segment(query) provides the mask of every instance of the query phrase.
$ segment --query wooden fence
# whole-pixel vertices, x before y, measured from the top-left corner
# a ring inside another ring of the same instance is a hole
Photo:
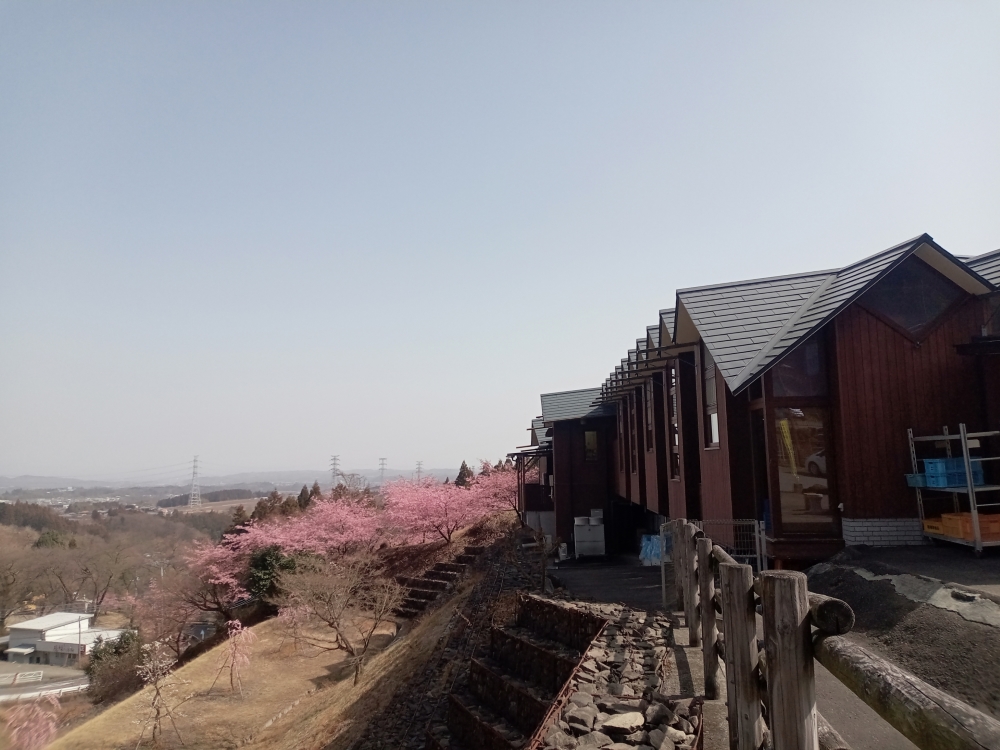
[[[816,709],[814,658],[921,750],[1000,750],[1000,723],[843,637],[854,626],[854,613],[844,601],[808,592],[806,575],[792,571],[765,571],[755,578],[752,566],[739,564],[686,519],[675,519],[664,526],[672,536],[674,576],[678,606],[684,613],[691,646],[701,646],[704,664],[705,697],[719,699],[723,667],[726,690],[731,750],[851,750]]]

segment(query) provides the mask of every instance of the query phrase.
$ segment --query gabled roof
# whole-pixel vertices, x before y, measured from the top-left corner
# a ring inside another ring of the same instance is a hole
[[[690,317],[713,357],[727,383],[736,379],[753,358],[792,317],[832,273],[824,272],[801,274],[680,290],[677,294],[679,302]]]
[[[974,270],[981,276],[989,281],[996,286],[1000,286],[1000,250],[996,250],[976,257],[967,261],[967,265]]]
[[[659,346],[664,346],[673,343],[675,308],[670,308],[668,309],[663,309],[659,311],[660,323],[665,329],[669,337],[669,341],[665,341],[659,344]]]
[[[551,443],[551,436],[547,434],[549,428],[545,427],[544,420],[541,418],[532,419],[532,445],[543,446]]]
[[[660,345],[659,341],[660,337],[660,328],[659,324],[647,326],[647,338],[651,343],[653,348],[658,348]]]
[[[996,288],[971,265],[964,264],[935,243],[929,235],[924,234],[841,269],[689,289],[678,291],[678,299],[716,362],[731,391],[736,394],[819,329],[913,253],[971,293],[980,294]],[[991,269],[994,261],[984,255],[983,269]]]
[[[558,421],[609,416],[615,416],[616,410],[614,405],[597,401],[601,394],[601,388],[593,388],[579,390],[551,393],[541,395],[542,412],[542,421],[547,424]]]

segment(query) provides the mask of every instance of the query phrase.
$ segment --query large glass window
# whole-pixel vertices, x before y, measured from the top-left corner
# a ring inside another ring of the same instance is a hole
[[[706,346],[702,346],[702,370],[704,413],[705,446],[710,447],[718,446],[720,441],[717,400],[716,381],[716,365]]]
[[[822,332],[815,335],[799,346],[781,360],[773,369],[773,396],[778,397],[821,397],[827,395],[827,383],[826,356]]]
[[[773,413],[777,447],[778,478],[782,527],[785,532],[793,532],[807,525],[832,524],[834,520],[834,508],[829,489],[826,439],[829,432],[829,410],[821,407],[775,408]]]
[[[918,338],[949,309],[966,296],[966,292],[915,256],[910,256],[886,277],[862,296],[861,303],[870,310],[891,323],[909,336]]]
[[[669,464],[670,478],[675,479],[679,478],[680,474],[678,402],[677,364],[675,360],[667,369],[668,384],[667,389],[667,397],[669,424],[668,442],[669,446]]]

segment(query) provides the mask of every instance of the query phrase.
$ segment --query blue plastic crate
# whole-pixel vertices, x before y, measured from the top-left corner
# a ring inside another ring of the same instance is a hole
[[[927,473],[925,476],[927,487],[938,488],[956,486],[950,482],[951,474],[945,473],[941,474],[935,473]],[[961,483],[964,484],[964,478]]]
[[[946,475],[951,469],[949,467],[949,463],[953,459],[942,458],[940,459],[923,459],[925,470],[925,472],[928,476],[933,475]],[[930,485],[934,486],[938,485]]]
[[[926,475],[922,474],[905,474],[908,487],[927,487]]]

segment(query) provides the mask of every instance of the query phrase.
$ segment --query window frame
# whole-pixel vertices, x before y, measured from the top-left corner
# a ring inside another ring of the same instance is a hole
[[[718,414],[718,372],[716,364],[707,347],[702,340],[700,356],[701,362],[702,417],[704,436],[703,449],[714,449],[721,447],[721,427]],[[709,381],[711,381],[711,390],[714,400],[710,405],[708,399],[709,387]],[[713,441],[713,436],[717,438]]]
[[[971,296],[968,292],[927,263],[914,255],[910,255],[864,292],[857,300],[857,304],[867,312],[912,342],[919,343],[923,341],[937,328],[951,317],[954,312],[967,303]],[[946,307],[934,318],[915,332],[908,330],[866,301],[869,292],[878,285],[888,280],[894,272],[900,268],[903,264],[912,260],[921,264],[928,271],[943,281],[961,292],[955,301]]]

